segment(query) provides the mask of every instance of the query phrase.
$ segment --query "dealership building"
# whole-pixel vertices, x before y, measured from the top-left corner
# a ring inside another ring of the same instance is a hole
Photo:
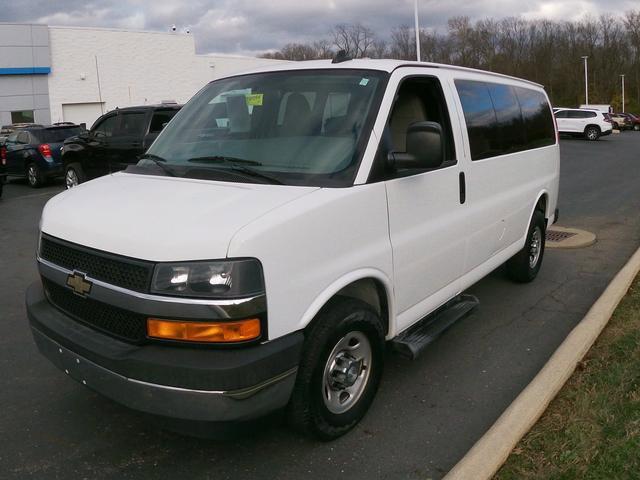
[[[188,33],[137,31],[75,27],[58,27],[35,24],[18,24],[0,23],[0,125],[25,122],[45,124],[60,122],[86,123],[89,127],[103,112],[128,106],[171,102],[184,103],[209,81],[219,77],[282,61],[249,57],[196,54],[194,36]]]

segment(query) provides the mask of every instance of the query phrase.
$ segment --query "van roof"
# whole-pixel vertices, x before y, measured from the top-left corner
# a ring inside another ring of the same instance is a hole
[[[460,71],[474,73],[478,73],[499,78],[513,80],[529,84],[543,89],[542,85],[525,79],[477,69],[436,63],[386,59],[371,59],[365,58],[344,61],[337,63],[332,63],[332,60],[315,60],[305,61],[285,62],[278,64],[273,64],[230,75],[235,76],[250,73],[263,73],[275,71],[305,70],[308,69],[363,69],[384,71],[390,73],[401,67],[420,67],[432,69],[440,69]]]

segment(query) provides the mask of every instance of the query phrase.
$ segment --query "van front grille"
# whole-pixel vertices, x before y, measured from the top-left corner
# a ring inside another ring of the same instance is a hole
[[[88,326],[125,341],[133,343],[142,343],[146,338],[146,316],[115,307],[89,298],[80,297],[67,288],[50,281],[46,278],[42,278],[44,288],[48,298],[52,304],[75,320]]]
[[[149,288],[153,269],[153,263],[124,257],[95,250],[66,242],[43,235],[40,246],[40,257],[54,264],[70,270],[76,270],[85,274],[89,277],[98,280],[120,287],[139,292],[147,292]]]

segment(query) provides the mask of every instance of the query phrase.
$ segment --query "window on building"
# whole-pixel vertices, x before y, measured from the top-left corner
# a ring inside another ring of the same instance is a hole
[[[11,111],[11,119],[12,123],[34,123],[34,110],[25,110],[21,111]]]

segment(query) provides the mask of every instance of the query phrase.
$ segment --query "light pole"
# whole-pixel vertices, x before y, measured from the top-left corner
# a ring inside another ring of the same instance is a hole
[[[584,61],[584,65],[585,85],[585,104],[589,106],[588,95],[588,64],[587,59],[588,61],[588,56],[583,56],[581,57]]]
[[[624,113],[625,111],[625,74],[621,74],[620,77],[621,77],[622,93],[622,108],[621,113]]]
[[[418,0],[415,0],[414,5],[415,28],[416,46],[416,51],[417,61],[421,61],[420,42],[419,28],[418,7]]]

